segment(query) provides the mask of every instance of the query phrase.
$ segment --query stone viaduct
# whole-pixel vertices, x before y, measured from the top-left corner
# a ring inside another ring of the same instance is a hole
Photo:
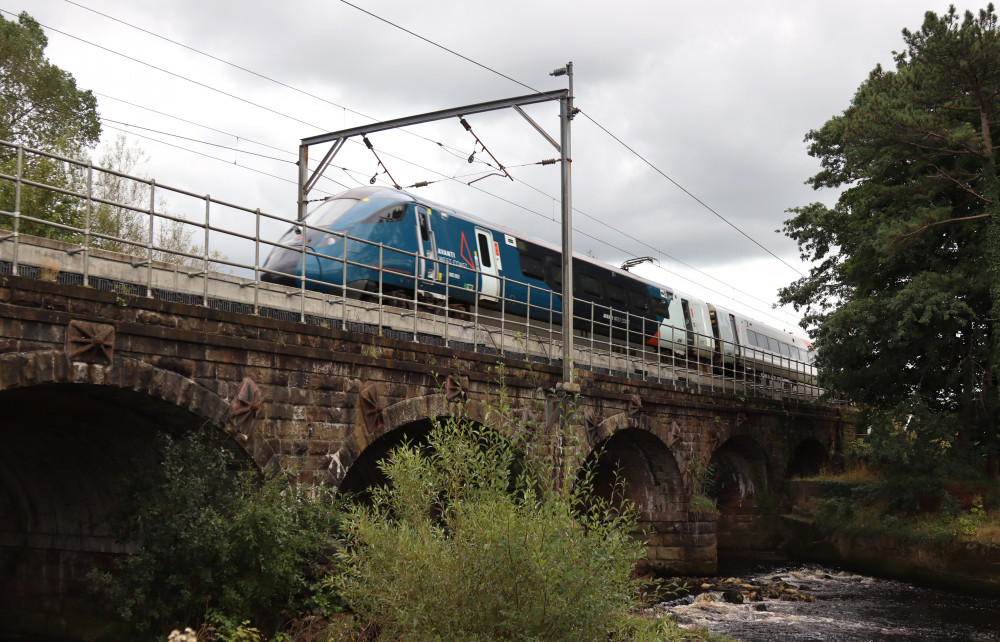
[[[455,412],[457,399],[470,419],[479,420],[498,389],[498,364],[503,366],[505,388],[520,416],[544,422],[547,394],[562,376],[560,368],[313,325],[236,313],[44,280],[0,275],[0,586],[0,631],[55,636],[82,629],[88,608],[82,600],[86,571],[128,551],[109,534],[104,518],[123,479],[155,466],[153,445],[160,432],[178,433],[204,426],[224,432],[260,469],[296,467],[303,482],[324,482],[359,491],[378,479],[376,461],[405,436],[418,439],[434,419]],[[581,371],[573,430],[597,465],[597,479],[607,479],[617,466],[624,472],[629,496],[641,505],[650,568],[672,573],[709,574],[715,571],[718,548],[759,546],[761,503],[789,474],[816,468],[837,452],[845,423],[841,411],[828,405],[716,393]],[[718,501],[718,515],[693,498],[704,492]]]

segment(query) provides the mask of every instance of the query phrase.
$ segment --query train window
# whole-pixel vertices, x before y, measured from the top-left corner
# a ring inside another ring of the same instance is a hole
[[[759,347],[760,345],[757,333],[755,331],[748,329],[747,331],[748,337],[750,344]]]
[[[783,342],[779,342],[779,349],[781,354],[786,357],[791,357],[790,346]]]
[[[492,266],[491,252],[486,235],[481,233],[477,233],[480,261],[483,268],[491,268]]]
[[[655,296],[651,298],[652,307],[651,305],[651,312],[658,317],[666,318],[670,318],[669,309],[669,301],[657,298]]]
[[[628,307],[645,314],[649,309],[649,296],[645,293],[631,290],[627,290]]]
[[[418,221],[421,237],[423,241],[427,242],[430,240],[429,229],[429,211],[426,209],[421,207],[417,209],[418,215]]]
[[[371,224],[389,222],[397,222],[404,219],[406,211],[406,205],[396,203],[380,210],[364,218],[361,223]]]
[[[768,343],[768,347],[772,352],[779,353],[780,351],[780,342],[776,339],[772,337],[766,337]]]
[[[593,297],[601,298],[603,294],[600,281],[595,277],[585,274],[577,274],[578,284],[577,291]]]
[[[608,297],[612,302],[624,305],[626,303],[625,298],[625,291],[622,287],[608,283]]]
[[[546,262],[545,268],[546,270],[546,281],[554,292],[561,293],[562,291],[562,266],[554,263]]]
[[[324,202],[309,214],[305,219],[306,224],[313,227],[323,228],[327,228],[335,222],[345,213],[356,205],[358,202],[352,199],[341,198]]]
[[[544,264],[540,259],[521,252],[520,256],[522,272],[525,276],[540,280],[544,280]]]

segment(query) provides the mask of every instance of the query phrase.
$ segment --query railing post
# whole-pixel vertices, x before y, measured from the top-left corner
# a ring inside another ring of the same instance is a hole
[[[14,276],[19,276],[19,236],[20,214],[21,196],[23,176],[23,144],[18,144],[17,161],[17,178],[15,186],[15,198],[12,228],[13,243],[12,272]]]
[[[299,224],[301,227],[301,259],[300,282],[300,322],[305,322],[305,316],[306,278],[306,239],[308,232],[307,224],[303,217],[304,207],[304,201],[300,203],[300,215]],[[346,236],[345,238],[345,246],[346,244]]]
[[[259,295],[260,273],[259,267],[260,263],[259,259],[260,255],[260,223],[261,215],[260,208],[255,209],[254,262],[254,315],[259,315]]]
[[[147,262],[146,297],[152,297],[152,277],[153,267],[152,269],[155,226],[155,210],[156,184],[155,180],[151,180],[150,184],[149,219],[147,246]]]
[[[479,318],[480,284],[481,278],[478,265],[473,272],[474,288],[473,287],[474,296],[473,319],[473,338],[474,352],[478,352],[478,339],[480,323]]]
[[[590,350],[587,351],[588,356],[588,364],[590,367],[590,371],[593,372],[595,367],[594,363],[594,303],[592,300],[590,303]]]
[[[501,277],[500,287],[501,305],[501,314],[500,318],[501,326],[500,356],[504,356],[505,352],[504,348],[505,332],[506,306],[506,295],[507,277]]]
[[[411,301],[413,313],[413,339],[416,343],[418,336],[418,314],[419,284],[423,275],[420,272],[420,255],[414,252],[414,283],[413,296]],[[434,259],[431,259],[432,266]],[[432,268],[432,273],[434,272],[434,268]]]
[[[341,291],[342,301],[341,307],[342,313],[342,331],[347,329],[346,321],[347,313],[347,284],[348,262],[348,251],[347,247],[348,241],[348,235],[344,231],[342,239],[343,254],[342,271],[342,293]],[[305,240],[303,235],[303,257],[304,255],[304,246]],[[303,260],[303,277],[305,267],[304,258]]]
[[[383,296],[384,284],[384,245],[380,242],[378,246],[378,290],[377,294],[378,314],[378,335],[383,337],[384,313],[384,300]]]
[[[450,307],[449,303],[450,299],[450,264],[444,264],[445,280],[445,298],[444,302],[445,314],[445,347],[450,347],[450,319]]]
[[[549,293],[549,330],[548,328],[549,338],[548,344],[549,352],[548,357],[551,363],[552,356],[555,354],[554,341],[554,331],[553,327],[554,321],[554,308],[555,294],[550,288]]]
[[[91,229],[93,209],[93,189],[92,185],[93,173],[93,163],[89,160],[87,172],[87,201],[85,213],[85,224],[83,254],[83,284],[86,288],[90,286],[89,277],[89,260],[91,237]]]
[[[526,304],[527,302],[526,310],[525,333],[525,352],[528,353],[530,347],[531,335],[531,330],[532,294],[532,285],[529,283],[526,284]]]
[[[209,303],[209,247],[210,225],[210,211],[211,199],[210,195],[206,194],[205,199],[205,222],[204,235],[203,258],[204,281],[203,294],[203,305],[207,307]]]

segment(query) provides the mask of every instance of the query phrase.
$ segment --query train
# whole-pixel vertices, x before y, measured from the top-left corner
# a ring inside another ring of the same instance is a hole
[[[351,189],[323,200],[274,244],[260,271],[262,281],[356,296],[383,296],[402,305],[424,301],[461,310],[488,309],[554,324],[562,323],[562,266],[560,249],[545,242],[396,189],[369,186]],[[807,384],[816,384],[813,348],[809,342],[730,310],[576,253],[573,258],[574,328],[577,333],[612,336],[662,352],[691,358],[729,370],[740,368]]]

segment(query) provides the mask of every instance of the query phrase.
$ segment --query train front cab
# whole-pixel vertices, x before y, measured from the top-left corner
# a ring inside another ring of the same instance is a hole
[[[412,207],[399,193],[372,188],[357,188],[325,200],[313,209],[302,222],[286,232],[272,249],[262,268],[262,280],[300,287],[304,276],[307,289],[337,292],[346,284],[349,290],[370,291],[379,284],[378,266],[383,266],[386,276],[381,279],[392,287],[413,287],[415,245],[412,232],[406,233]]]

